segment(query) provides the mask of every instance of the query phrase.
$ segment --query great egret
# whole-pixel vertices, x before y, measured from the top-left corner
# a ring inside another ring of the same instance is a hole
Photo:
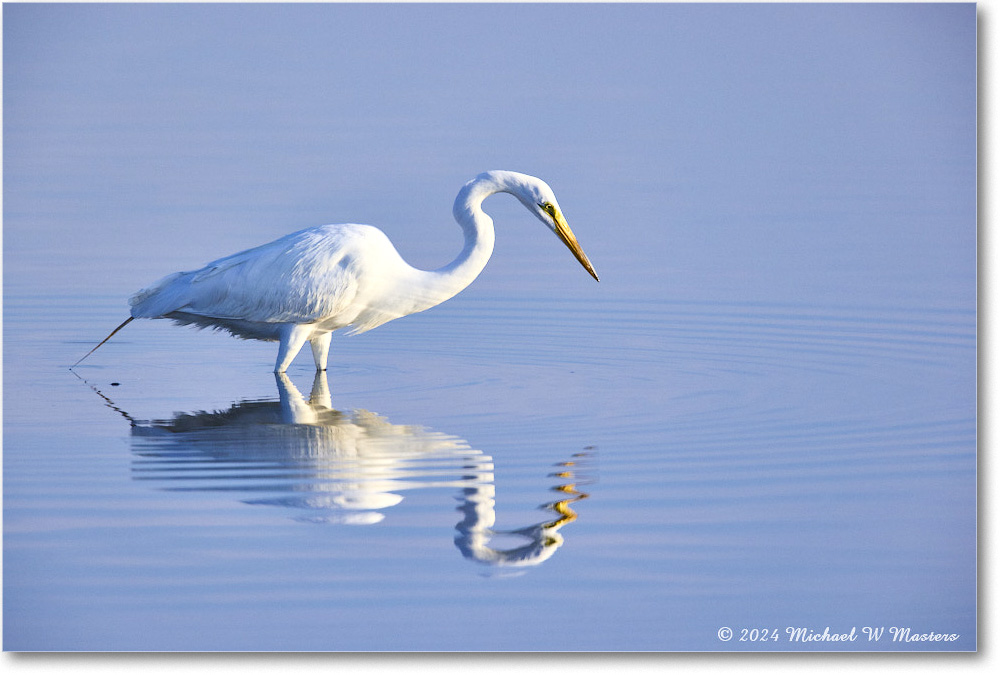
[[[551,188],[539,178],[510,171],[488,171],[465,183],[456,199],[452,213],[464,232],[465,246],[454,262],[434,271],[417,270],[403,260],[385,234],[373,226],[353,224],[327,225],[301,230],[264,245],[216,260],[198,270],[172,274],[130,297],[131,316],[73,366],[77,365],[135,318],[167,318],[179,323],[225,330],[240,338],[280,342],[274,373],[284,373],[306,341],[310,343],[317,371],[326,370],[332,331],[349,326],[352,334],[363,333],[391,320],[431,308],[451,298],[471,283],[483,270],[493,251],[495,237],[492,219],[480,208],[485,197],[501,192],[512,194],[558,236],[595,280],[599,278],[564,217]]]

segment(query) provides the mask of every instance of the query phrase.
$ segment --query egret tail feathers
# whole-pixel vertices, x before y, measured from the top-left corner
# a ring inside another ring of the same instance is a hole
[[[88,357],[95,351],[105,343],[113,336],[133,320],[135,318],[131,316],[123,322],[98,344],[74,364],[71,368],[75,367]]]

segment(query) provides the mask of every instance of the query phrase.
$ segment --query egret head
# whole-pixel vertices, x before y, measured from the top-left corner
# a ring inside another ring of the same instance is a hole
[[[514,174],[518,179],[514,188],[509,190],[514,195],[547,226],[551,229],[562,242],[567,246],[576,258],[594,279],[599,281],[598,276],[589,260],[566,221],[551,188],[540,179],[522,174]]]

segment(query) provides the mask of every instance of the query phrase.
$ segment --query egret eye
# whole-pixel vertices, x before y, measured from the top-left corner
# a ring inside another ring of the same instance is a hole
[[[556,210],[554,205],[550,202],[545,202],[540,205],[550,216],[555,217]]]

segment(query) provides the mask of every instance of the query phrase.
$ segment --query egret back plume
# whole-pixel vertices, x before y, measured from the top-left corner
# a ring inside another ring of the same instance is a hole
[[[73,365],[71,368],[78,365],[106,342],[135,318],[130,316],[116,328],[106,337]]]

